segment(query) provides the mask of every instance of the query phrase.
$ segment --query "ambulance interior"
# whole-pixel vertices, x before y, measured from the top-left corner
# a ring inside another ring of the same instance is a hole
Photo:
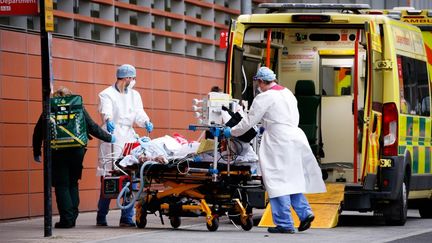
[[[253,79],[253,75],[260,66],[268,66],[276,72],[278,83],[290,89],[296,95],[300,116],[300,122],[299,127],[303,129],[323,170],[323,176],[329,182],[353,182],[353,175],[354,157],[359,158],[361,150],[361,122],[355,128],[354,117],[354,73],[357,73],[357,104],[359,119],[363,119],[362,112],[364,105],[365,88],[364,88],[366,61],[365,39],[363,30],[357,29],[339,29],[271,28],[250,28],[245,31],[242,49],[234,46],[232,64],[232,86],[233,98],[248,100],[250,105],[257,92]],[[354,60],[356,38],[359,38],[358,45],[358,61]],[[359,143],[358,148],[355,152],[353,143]],[[358,136],[354,138],[354,129],[356,129]],[[356,62],[359,70],[353,70]],[[271,31],[271,38],[267,35]]]

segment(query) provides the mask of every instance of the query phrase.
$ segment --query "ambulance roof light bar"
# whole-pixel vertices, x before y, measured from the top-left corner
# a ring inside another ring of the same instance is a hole
[[[406,10],[407,14],[412,15],[420,15],[422,12],[422,10],[410,9],[408,9]]]
[[[349,10],[357,14],[361,12],[359,10],[367,9],[371,9],[370,8],[369,4],[329,4],[309,3],[262,3],[257,6],[260,8],[264,8],[268,9],[266,13],[278,12],[283,10],[292,9],[299,9],[308,10],[313,9],[328,10],[332,9],[333,10]]]
[[[432,17],[432,10],[418,10],[413,7],[394,7],[393,10],[390,10],[389,13],[399,13],[401,16],[401,12],[405,10],[408,16],[409,15],[421,15],[423,11],[426,11],[426,16],[428,17]]]
[[[401,6],[399,7],[393,7],[393,10],[399,10],[397,11],[406,10],[415,10],[415,8],[410,6]]]

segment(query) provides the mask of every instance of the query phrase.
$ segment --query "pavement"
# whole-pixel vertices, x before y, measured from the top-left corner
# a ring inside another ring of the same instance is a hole
[[[290,242],[302,243],[317,242],[349,242],[365,242],[369,243],[394,242],[402,243],[421,242],[431,242],[432,234],[432,219],[421,219],[418,214],[418,210],[409,210],[407,223],[404,227],[386,226],[382,220],[372,215],[368,216],[358,213],[341,214],[337,228],[321,229],[312,228],[307,231],[294,234],[268,234],[266,228],[256,227],[247,232],[229,222],[228,217],[222,217],[220,226],[217,232],[209,232],[206,227],[205,217],[182,217],[180,230],[172,229],[169,220],[164,216],[165,224],[161,224],[160,218],[155,215],[148,215],[145,229],[133,228],[119,228],[120,210],[110,210],[107,219],[109,227],[95,226],[96,212],[86,212],[80,213],[75,228],[67,229],[60,229],[52,228],[52,236],[44,238],[44,217],[36,217],[25,219],[0,221],[0,243],[7,243],[38,242],[47,243],[86,242],[120,243],[136,242],[183,243],[198,242],[202,243],[209,242],[237,243],[254,242],[265,242],[269,243]],[[53,216],[53,224],[59,220],[59,216]]]
[[[124,235],[142,233],[145,229],[119,227],[120,210],[110,210],[110,211],[107,217],[108,227],[96,226],[96,212],[88,212],[80,213],[76,223],[76,227],[68,229],[58,229],[54,228],[54,223],[59,221],[59,216],[55,215],[52,219],[53,228],[52,229],[52,236],[48,237],[44,237],[44,217],[36,217],[28,219],[24,219],[4,221],[0,221],[0,240],[2,243],[11,242],[57,242],[61,243],[68,242],[85,242],[109,240]],[[169,222],[165,222],[165,225],[161,225],[159,217],[148,216],[148,227],[171,227]]]
[[[13,243],[28,242],[48,243],[97,242],[123,242],[125,238],[132,237],[137,237],[148,236],[152,234],[160,235],[160,233],[167,230],[171,231],[173,230],[167,217],[164,216],[164,224],[162,224],[160,218],[155,215],[147,215],[147,224],[145,228],[141,229],[134,227],[119,227],[119,222],[121,210],[110,210],[107,216],[108,227],[96,226],[96,212],[81,212],[77,220],[75,228],[65,229],[60,229],[54,228],[54,224],[59,221],[59,216],[55,214],[52,218],[52,236],[48,237],[44,237],[44,216],[32,218],[0,221],[0,242],[3,243],[15,242]],[[202,232],[207,232],[205,217],[182,217],[181,226],[182,229],[189,229],[199,227]],[[230,227],[234,227],[225,216],[223,222]],[[261,215],[263,210],[259,210]]]

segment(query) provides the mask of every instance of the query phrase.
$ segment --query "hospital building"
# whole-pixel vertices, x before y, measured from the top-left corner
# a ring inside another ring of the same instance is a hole
[[[62,85],[83,97],[86,109],[98,124],[102,123],[98,110],[98,93],[116,82],[116,68],[126,63],[136,66],[137,78],[135,88],[142,96],[144,107],[156,129],[149,136],[154,138],[179,133],[191,140],[197,139],[200,133],[187,130],[188,126],[197,122],[192,109],[192,99],[204,97],[214,85],[224,88],[226,49],[220,47],[220,35],[228,30],[231,19],[236,19],[244,10],[244,4],[248,2],[250,10],[255,11],[258,3],[282,1],[256,0],[57,0],[53,0],[54,27],[51,50],[53,77],[53,91]],[[33,161],[32,144],[33,129],[42,111],[40,20],[38,16],[12,16],[0,15],[0,220],[39,216],[44,215],[43,164]],[[80,184],[80,211],[96,211],[100,187],[100,178],[96,176],[98,156],[98,139],[92,139],[89,143],[84,162],[84,168]],[[346,0],[333,2],[368,3],[374,8],[388,8],[394,5],[422,3],[414,0],[358,1]],[[147,135],[145,129],[137,128],[138,134]],[[53,193],[53,214],[57,210]],[[307,1],[291,1],[292,2],[332,2],[332,1]],[[115,200],[111,201],[111,208],[115,207]],[[416,6],[420,8],[432,6]]]

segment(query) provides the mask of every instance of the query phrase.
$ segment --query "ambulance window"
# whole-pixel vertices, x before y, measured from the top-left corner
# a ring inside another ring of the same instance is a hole
[[[426,62],[412,58],[404,56],[398,55],[397,59],[398,63],[399,73],[403,74],[399,77],[400,87],[400,92],[401,96],[400,99],[401,113],[415,115],[430,116],[430,106],[429,89]]]
[[[243,58],[243,54],[244,50],[238,46],[234,45],[233,49],[232,68],[232,97],[237,99],[241,99],[242,93],[244,86],[243,76],[241,70],[242,70]]]
[[[262,64],[262,60],[258,58],[254,57],[246,56],[245,54],[243,61],[243,68],[244,74],[247,80],[248,80],[246,89],[243,85],[243,91],[242,98],[243,100],[247,100],[249,105],[251,105],[254,98],[258,92],[257,89],[257,82],[253,82],[253,76],[257,74],[256,73],[258,69]]]

